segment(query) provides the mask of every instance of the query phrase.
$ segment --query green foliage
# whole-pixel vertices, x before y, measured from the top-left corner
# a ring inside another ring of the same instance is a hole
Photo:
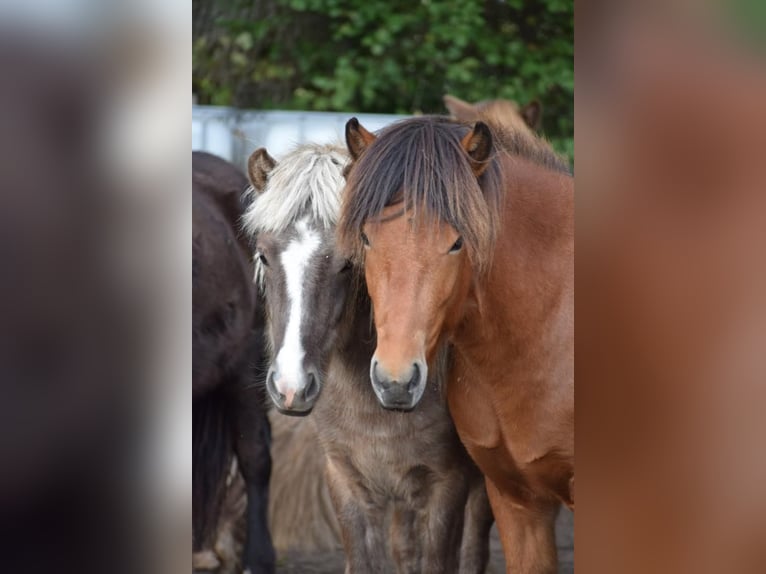
[[[544,132],[559,150],[573,158],[573,2],[557,0],[269,0],[270,17],[253,21],[219,19],[215,35],[194,37],[194,88],[201,102],[250,107],[392,113],[443,113],[442,94],[451,93],[470,102],[492,98],[507,98],[523,103],[536,98],[543,103]]]
[[[721,17],[722,21],[732,29],[732,33],[740,44],[762,55],[766,52],[766,35],[764,31],[766,27],[766,4],[761,0],[731,0],[720,7],[724,12]]]

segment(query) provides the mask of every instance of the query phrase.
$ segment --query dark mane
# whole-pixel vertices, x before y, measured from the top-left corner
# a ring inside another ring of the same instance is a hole
[[[489,124],[500,148],[511,155],[521,157],[549,170],[571,175],[571,170],[567,159],[557,153],[546,140],[539,137],[534,137],[517,130],[505,129],[493,122]]]
[[[361,156],[349,172],[338,230],[338,239],[341,246],[356,254],[362,254],[360,229],[367,220],[379,218],[386,206],[402,203],[403,213],[412,214],[415,220],[421,218],[449,223],[461,234],[473,264],[481,270],[486,268],[491,258],[504,194],[504,183],[499,162],[494,151],[487,167],[477,181],[460,141],[469,132],[469,126],[438,116],[425,116],[405,120],[393,124],[381,132],[376,140]]]

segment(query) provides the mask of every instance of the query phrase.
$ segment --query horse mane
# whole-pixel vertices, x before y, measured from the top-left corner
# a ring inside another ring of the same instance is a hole
[[[500,147],[510,155],[524,158],[542,167],[555,171],[571,174],[568,160],[563,156],[557,154],[549,142],[543,137],[537,134],[526,122],[517,103],[507,99],[490,99],[471,104],[448,95],[445,98],[445,103],[457,120],[467,122],[482,121],[490,127]]]
[[[457,116],[457,119],[464,120],[480,120],[492,125],[504,125],[511,129],[524,132],[530,134],[534,134],[533,128],[528,125],[522,116],[520,108],[517,102],[504,99],[490,99],[480,101],[472,105],[476,114],[476,118],[472,118]]]
[[[339,145],[304,144],[296,147],[278,162],[269,175],[265,189],[260,192],[250,187],[246,193],[253,198],[242,219],[244,229],[252,236],[260,232],[282,232],[307,215],[312,222],[327,229],[336,225],[339,216],[342,190],[345,182],[342,173],[345,165],[348,161],[348,154],[345,148]]]
[[[472,262],[481,271],[489,266],[499,222],[502,202],[505,194],[505,187],[496,146],[485,170],[477,180],[460,141],[469,131],[471,126],[440,116],[422,116],[397,122],[384,129],[376,140],[352,166],[347,177],[346,196],[338,226],[338,238],[341,246],[361,258],[364,254],[359,232],[366,221],[379,218],[387,206],[401,203],[405,214],[414,216],[415,221],[421,219],[444,222],[454,227],[462,236]]]
[[[548,170],[571,175],[571,170],[568,160],[563,156],[557,153],[546,139],[518,129],[510,129],[495,122],[487,122],[500,148],[511,156],[520,157]]]
[[[251,238],[262,232],[280,233],[285,231],[307,216],[316,225],[329,229],[335,226],[339,218],[342,191],[345,183],[343,171],[349,159],[346,148],[337,144],[304,144],[296,147],[280,160],[269,174],[265,189],[260,192],[251,185],[245,193],[252,200],[242,218],[242,227]],[[260,260],[256,258],[254,279],[259,288],[263,289],[263,269]]]

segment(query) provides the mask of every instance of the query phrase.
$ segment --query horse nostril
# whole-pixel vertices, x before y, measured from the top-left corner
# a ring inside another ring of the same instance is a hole
[[[371,378],[373,383],[382,387],[382,383],[379,377],[377,367],[378,369],[378,361],[375,359],[373,359],[371,367]]]
[[[308,377],[308,381],[305,388],[304,393],[304,397],[306,401],[310,401],[314,399],[318,395],[319,391],[319,386],[318,377],[313,373],[309,373]]]
[[[408,392],[413,392],[419,383],[421,375],[420,367],[418,363],[413,363],[413,374],[408,383],[406,388]]]
[[[372,375],[373,383],[381,389],[381,390],[386,391],[390,390],[398,381],[392,379],[388,372],[384,369],[379,369],[379,364],[377,360],[375,360],[372,367]]]
[[[281,398],[285,396],[282,393],[277,389],[275,380],[276,374],[274,370],[270,370],[268,374],[266,383],[267,389],[273,397],[277,397]]]

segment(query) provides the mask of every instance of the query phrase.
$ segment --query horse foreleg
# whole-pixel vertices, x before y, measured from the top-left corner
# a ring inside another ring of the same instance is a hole
[[[394,510],[391,527],[391,537],[392,553],[397,574],[420,574],[422,556],[420,551],[421,545],[420,541],[421,537],[419,530],[419,513],[412,509],[397,505]]]
[[[557,554],[555,540],[555,519],[559,504],[551,501],[538,501],[534,504],[520,505],[497,489],[492,481],[487,479],[486,484],[490,502],[499,531],[505,557],[507,574],[555,574],[557,570]]]
[[[345,574],[381,574],[389,572],[383,525],[382,509],[368,509],[370,505],[364,503],[364,494],[359,491],[363,488],[356,483],[352,472],[342,464],[328,458],[326,469],[327,482],[340,528],[346,559]]]
[[[452,474],[434,485],[429,497],[427,506],[421,510],[422,522],[425,526],[425,534],[421,538],[424,548],[424,556],[421,572],[425,574],[436,574],[457,573],[459,566],[460,551],[464,520],[464,515],[467,496],[467,491],[462,470]]]
[[[475,478],[471,483],[466,508],[460,554],[459,574],[484,574],[489,560],[489,535],[494,519],[490,505],[483,476],[477,469]]]
[[[247,487],[247,533],[243,559],[243,567],[246,574],[272,574],[275,569],[275,554],[268,526],[268,496],[271,467],[270,444],[270,426],[260,397],[254,392],[242,391],[237,398],[237,429],[235,446],[241,471]]]

